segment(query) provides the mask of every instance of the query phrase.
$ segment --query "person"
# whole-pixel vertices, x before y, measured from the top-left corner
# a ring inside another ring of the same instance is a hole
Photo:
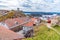
[[[48,19],[47,23],[51,23],[51,21],[52,20]]]
[[[50,31],[51,25],[51,20],[49,18],[47,22],[48,31]]]

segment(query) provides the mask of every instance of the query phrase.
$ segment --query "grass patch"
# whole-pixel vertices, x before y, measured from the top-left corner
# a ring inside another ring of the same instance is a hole
[[[60,32],[60,26],[56,25],[57,26],[54,26],[55,29]]]

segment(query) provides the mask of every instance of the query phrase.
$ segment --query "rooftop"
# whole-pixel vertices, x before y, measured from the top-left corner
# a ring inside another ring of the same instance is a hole
[[[12,40],[16,39],[25,38],[21,35],[19,35],[12,31],[5,28],[1,26],[0,27],[0,40]]]

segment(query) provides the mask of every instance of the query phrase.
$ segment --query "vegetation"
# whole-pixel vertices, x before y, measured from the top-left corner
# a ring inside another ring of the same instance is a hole
[[[59,33],[60,31],[60,26],[59,25],[55,25],[54,27]]]
[[[57,25],[52,26],[55,28],[58,27],[59,29],[60,26],[56,24]]]
[[[10,18],[14,16],[14,12],[12,11],[8,12],[7,14],[0,16],[0,21],[2,21],[6,19]]]
[[[0,13],[0,21],[2,21],[6,19],[11,18],[23,16],[24,17],[25,16],[22,11],[18,11],[20,12],[12,10],[7,13],[8,14],[2,15]]]
[[[36,26],[35,32],[35,36],[31,38],[27,38],[23,40],[60,40],[60,35],[58,34],[54,31],[50,29],[49,31],[48,29],[45,25],[43,26],[38,26],[38,29]],[[60,31],[60,27],[58,27],[56,26],[55,28]]]

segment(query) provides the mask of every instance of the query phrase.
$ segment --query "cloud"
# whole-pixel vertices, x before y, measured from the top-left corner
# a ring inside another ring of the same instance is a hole
[[[0,9],[15,9],[20,6],[19,5],[19,4],[17,0],[0,0]]]
[[[29,11],[27,10],[34,12],[32,11],[44,12],[60,12],[60,0],[28,0],[30,1],[26,0],[22,2],[21,0],[21,4],[22,8],[21,9],[25,11]],[[23,4],[25,4],[26,2],[26,6],[28,3],[28,6],[31,6],[29,7],[25,6],[24,8]]]
[[[60,12],[60,0],[0,0],[0,9],[12,9],[17,10],[15,9],[19,7],[20,9],[21,10],[26,11],[37,12],[35,11],[40,12]]]

